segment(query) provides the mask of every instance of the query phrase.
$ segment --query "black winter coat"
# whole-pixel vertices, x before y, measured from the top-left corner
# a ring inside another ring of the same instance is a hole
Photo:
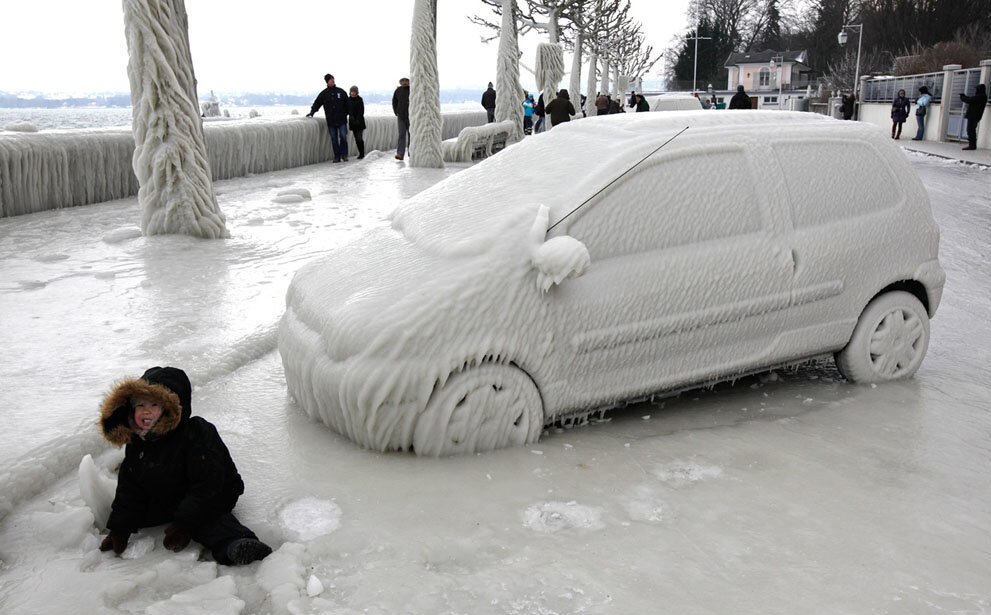
[[[244,484],[226,446],[214,426],[203,418],[190,416],[191,386],[185,373],[180,369],[169,367],[153,367],[139,379],[126,380],[117,384],[102,406],[100,423],[105,439],[117,446],[125,445],[125,456],[119,472],[117,489],[107,527],[113,534],[128,535],[139,528],[174,522],[191,534],[205,523],[232,510],[238,498],[244,492]],[[158,401],[163,407],[163,414],[144,440],[132,432],[133,418],[130,401],[135,395]]]
[[[360,96],[348,97],[348,122],[350,131],[364,130],[366,127],[364,116],[364,107],[363,100]]]
[[[410,86],[400,86],[395,90],[392,102],[394,113],[397,117],[401,119],[408,125],[409,123],[409,108]]]
[[[492,88],[488,88],[483,94],[481,100],[481,105],[486,109],[495,109],[496,105],[496,91]]]
[[[752,109],[751,102],[751,98],[744,92],[738,91],[731,99],[729,106],[729,109]]]
[[[557,125],[564,122],[570,121],[572,115],[575,115],[575,109],[569,98],[559,96],[546,105],[545,112],[551,116],[551,125]]]
[[[348,95],[343,89],[335,86],[325,88],[318,96],[311,107],[311,115],[323,107],[326,117],[329,126],[337,127],[347,122],[348,109],[348,105],[347,101]]]
[[[980,83],[976,87],[974,96],[968,96],[961,94],[961,100],[969,105],[964,118],[976,122],[980,121],[983,116],[985,108],[988,102],[985,85]]]

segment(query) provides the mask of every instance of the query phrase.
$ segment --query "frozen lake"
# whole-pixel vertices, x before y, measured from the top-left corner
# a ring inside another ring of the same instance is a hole
[[[0,380],[6,393],[0,405],[0,516],[12,502],[21,504],[0,520],[0,611],[7,613],[494,613],[982,613],[991,611],[991,411],[991,329],[991,282],[988,189],[991,171],[909,155],[928,190],[942,231],[941,260],[948,277],[926,360],[914,380],[876,387],[847,385],[831,365],[782,372],[615,412],[589,427],[546,433],[536,445],[476,456],[440,459],[368,452],[313,421],[289,401],[274,338],[287,284],[300,265],[378,223],[396,203],[464,167],[410,170],[386,153],[341,165],[323,164],[215,184],[232,236],[227,242],[138,235],[138,203],[133,199],[0,220],[0,347]],[[122,559],[97,552],[99,534],[81,497],[75,471],[83,454],[92,453],[101,467],[112,468],[120,455],[102,445],[94,425],[100,400],[114,379],[166,363],[185,368],[194,382],[193,411],[217,424],[247,485],[235,512],[278,552],[260,564],[234,569],[199,560],[197,547],[176,555],[161,548],[161,527],[136,534]],[[313,200],[287,205],[272,202],[279,190],[307,188]],[[305,589],[314,576],[324,589],[312,597]]]

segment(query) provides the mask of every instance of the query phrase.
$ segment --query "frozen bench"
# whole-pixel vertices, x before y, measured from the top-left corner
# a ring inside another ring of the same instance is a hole
[[[462,129],[457,138],[448,139],[443,141],[443,157],[446,162],[468,162],[487,157],[505,148],[511,136],[516,130],[516,123],[512,120],[506,120],[501,122],[490,123],[479,126],[469,126]]]

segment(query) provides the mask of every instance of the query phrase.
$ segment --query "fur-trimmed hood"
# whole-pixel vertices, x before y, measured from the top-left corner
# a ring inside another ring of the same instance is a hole
[[[157,401],[163,408],[162,415],[152,428],[150,433],[161,437],[175,430],[191,413],[191,385],[187,376],[181,369],[170,367],[153,367],[148,370],[138,379],[129,378],[117,382],[102,404],[99,424],[105,439],[112,444],[118,447],[131,443],[134,433],[131,426],[132,409],[130,401],[133,396],[140,396]]]

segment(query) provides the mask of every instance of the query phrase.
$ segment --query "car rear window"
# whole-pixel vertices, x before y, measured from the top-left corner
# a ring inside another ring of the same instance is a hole
[[[865,142],[832,140],[816,140],[799,142],[777,142],[772,145],[777,160],[783,172],[789,193],[788,200],[794,226],[800,228],[825,224],[838,220],[856,217],[898,205],[904,200],[904,192],[897,184],[879,152]]]

